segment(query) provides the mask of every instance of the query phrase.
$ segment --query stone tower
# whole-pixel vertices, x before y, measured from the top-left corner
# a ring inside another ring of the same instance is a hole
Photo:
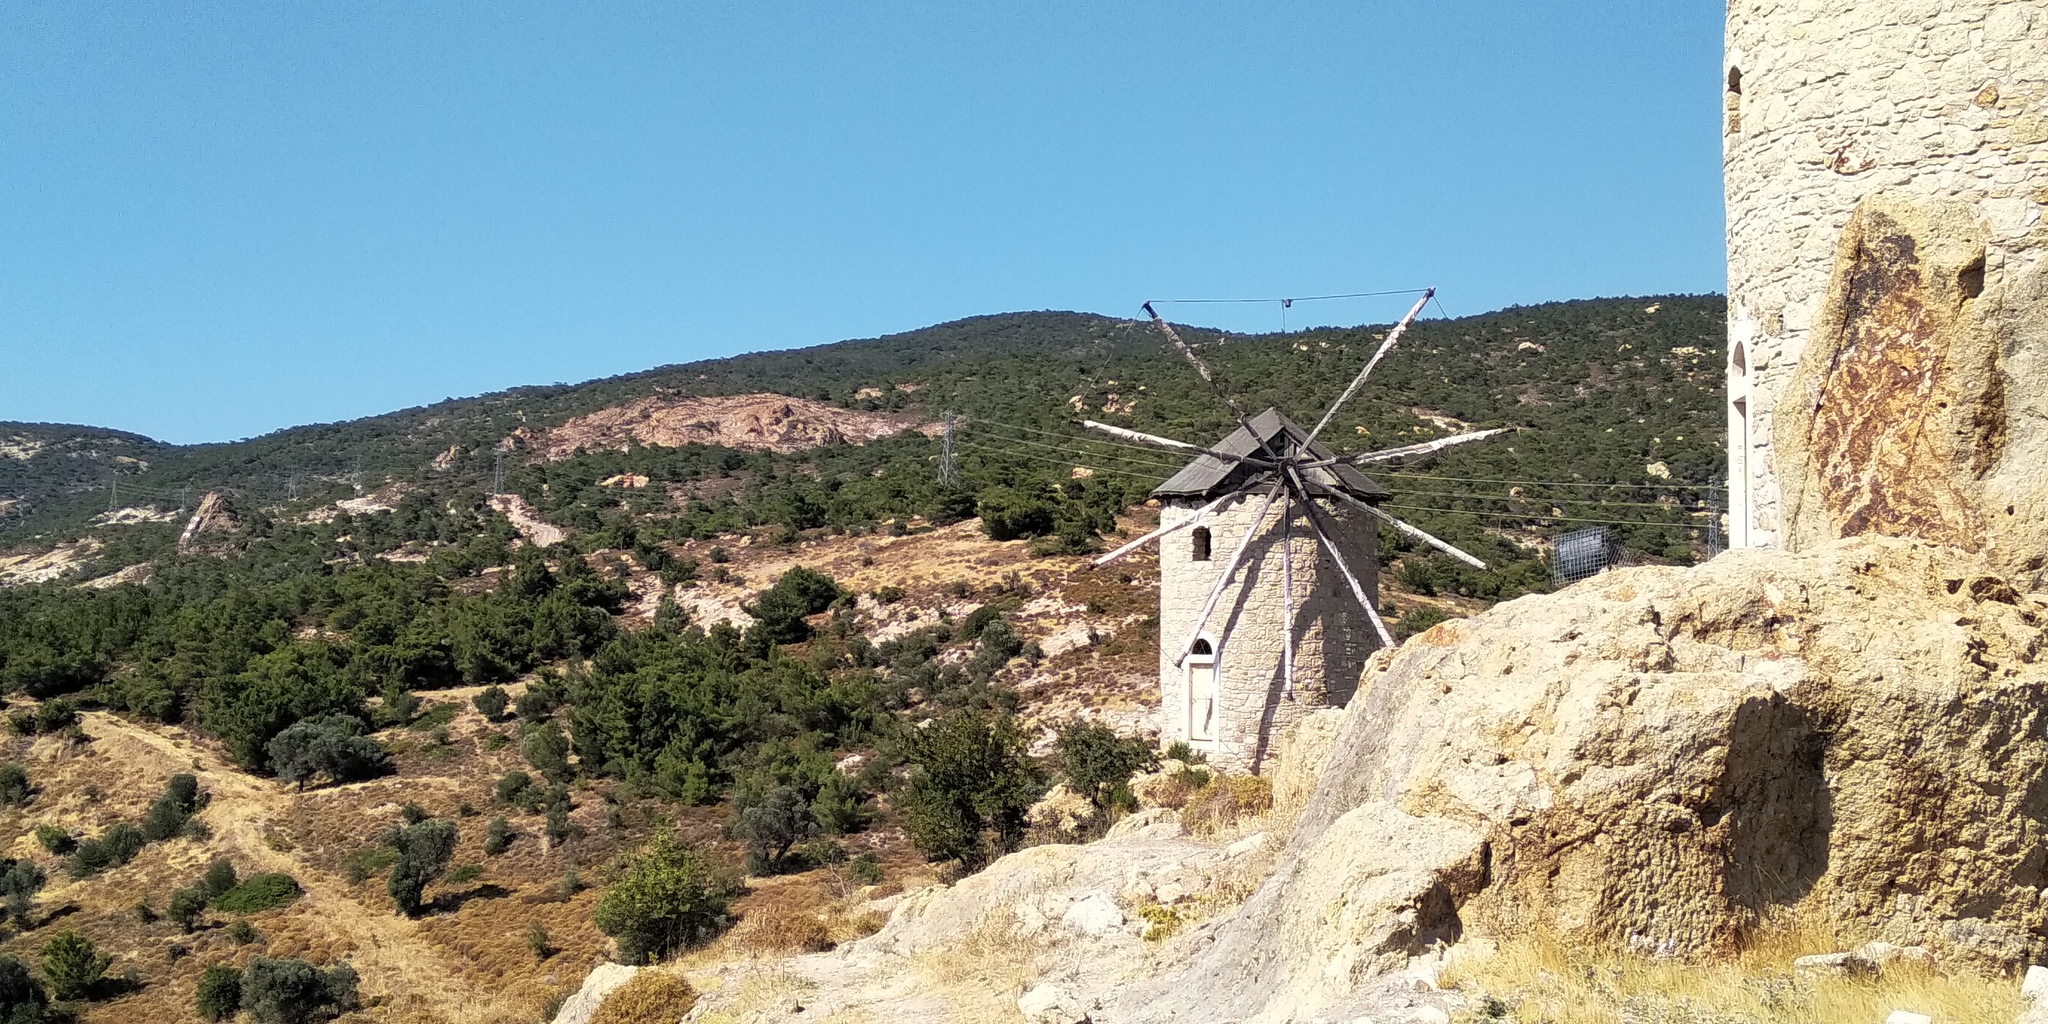
[[[1797,549],[1837,536],[1871,533],[1920,537],[1984,553],[2017,572],[2039,574],[2048,550],[2048,167],[2048,5],[2039,0],[1730,0],[1726,23],[1723,124],[1728,256],[1728,416],[1731,543]]]
[[[1201,525],[1164,536],[1160,548],[1161,744],[1185,741],[1223,768],[1256,771],[1286,727],[1311,710],[1345,704],[1355,690],[1367,656],[1378,646],[1374,629],[1333,562],[1323,552],[1305,511],[1296,504],[1291,525],[1283,527],[1283,502],[1276,503],[1208,619],[1194,651],[1181,666],[1173,663],[1230,557],[1257,521],[1267,487],[1255,483],[1250,490],[1213,509]],[[1360,501],[1377,502],[1389,496],[1383,488],[1345,464],[1303,473],[1326,528],[1367,594],[1377,601],[1377,526],[1366,514],[1327,493],[1336,487]],[[1182,522],[1218,497],[1246,486],[1250,469],[1203,455],[1152,492],[1161,501],[1161,526]],[[1294,693],[1284,693],[1282,656],[1285,633],[1283,550],[1291,548],[1294,603]],[[1303,441],[1306,432],[1274,410],[1252,417],[1251,425],[1269,445]],[[1241,428],[1214,447],[1237,456],[1257,454],[1260,443]],[[1316,443],[1307,450],[1317,459],[1331,456]]]

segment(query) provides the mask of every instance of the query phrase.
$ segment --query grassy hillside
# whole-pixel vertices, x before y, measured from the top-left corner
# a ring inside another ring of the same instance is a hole
[[[343,423],[298,427],[237,443],[176,447],[87,428],[32,428],[73,434],[67,445],[112,453],[117,441],[142,453],[134,464],[68,457],[1,461],[0,498],[20,499],[0,526],[0,545],[76,537],[107,504],[110,472],[129,496],[166,508],[205,490],[230,490],[244,507],[326,502],[393,479],[452,491],[488,483],[499,459],[492,447],[522,427],[535,430],[643,396],[778,392],[846,406],[965,417],[960,450],[965,492],[1065,481],[1073,498],[1101,510],[1138,496],[1175,467],[1173,457],[1094,439],[1072,425],[1082,415],[1189,440],[1219,437],[1232,426],[1224,410],[1146,324],[1073,313],[1018,313],[973,318],[880,338],[679,365],[577,385],[520,389]],[[1456,428],[1450,422],[1523,427],[1516,437],[1460,449],[1431,462],[1421,480],[1391,466],[1387,478],[1416,520],[1514,561],[1517,552],[1486,539],[1504,528],[1526,540],[1588,520],[1692,524],[1668,506],[1696,502],[1721,464],[1720,353],[1724,303],[1717,297],[1661,297],[1555,303],[1419,325],[1326,435],[1341,452],[1412,442]],[[542,466],[517,447],[510,453],[511,486],[571,526],[596,530],[621,502],[594,483],[624,469],[647,473],[658,483],[727,480],[745,484],[724,507],[701,508],[675,535],[781,522],[799,529],[882,521],[962,502],[932,480],[937,443],[919,436],[777,456],[700,448],[609,453]],[[1383,326],[1249,336],[1187,331],[1247,407],[1273,406],[1311,423],[1368,356]],[[1638,554],[1680,558],[1698,531],[1617,526]],[[1083,486],[1070,482],[1076,464],[1096,472]],[[632,511],[667,513],[642,498]],[[0,436],[31,429],[0,424]]]

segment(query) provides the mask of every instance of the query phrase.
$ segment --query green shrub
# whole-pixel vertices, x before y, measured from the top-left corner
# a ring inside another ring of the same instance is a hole
[[[238,874],[231,860],[225,857],[220,857],[211,862],[202,877],[198,887],[210,902],[234,888],[238,881]]]
[[[297,900],[303,891],[295,879],[284,873],[267,873],[253,876],[239,883],[216,898],[213,903],[216,909],[229,913],[250,914],[286,906]]]
[[[709,936],[725,926],[735,886],[714,869],[708,857],[697,848],[680,844],[669,830],[662,827],[642,850],[622,857],[615,873],[617,878],[598,901],[593,920],[600,931],[614,938],[627,962],[639,964],[652,961]]]
[[[567,738],[555,722],[548,721],[531,728],[522,744],[522,753],[531,767],[552,782],[565,783],[571,778],[568,757],[570,746]]]
[[[45,850],[54,855],[65,856],[74,851],[77,845],[76,840],[67,829],[52,824],[44,823],[37,826],[35,830],[35,836],[38,842]]]
[[[35,1024],[45,1019],[44,1012],[48,999],[42,987],[23,961],[13,954],[0,953],[0,1019],[12,1024]]]
[[[30,914],[34,896],[46,883],[46,875],[42,868],[30,859],[0,861],[0,896],[4,896],[6,910],[18,930],[24,930],[32,923]]]
[[[932,861],[958,860],[971,869],[1014,847],[1024,833],[1024,814],[1044,788],[1026,749],[1026,741],[1008,714],[989,717],[970,711],[958,711],[926,728],[907,731],[903,743],[903,757],[913,770],[902,802],[907,830],[914,844]]]
[[[254,943],[260,939],[260,935],[251,923],[244,919],[239,919],[230,924],[226,932],[228,938],[237,945],[248,945]]]
[[[1121,738],[1112,730],[1102,724],[1075,722],[1061,731],[1057,745],[1056,758],[1060,770],[1072,791],[1087,798],[1099,810],[1107,807],[1113,793],[1126,784],[1134,773],[1154,760],[1150,748],[1141,741]]]
[[[351,884],[359,884],[390,867],[397,860],[397,852],[386,846],[362,847],[343,858],[344,873]]]
[[[0,764],[0,805],[15,806],[26,804],[32,796],[32,790],[25,766],[19,763]]]
[[[100,953],[92,942],[74,931],[66,930],[45,943],[41,951],[43,978],[56,998],[64,1000],[78,999],[90,995],[103,979],[112,958]]]
[[[35,731],[44,734],[57,733],[69,728],[77,722],[78,718],[75,706],[67,699],[55,699],[43,702],[36,710],[35,719]]]
[[[337,783],[373,777],[386,769],[390,756],[374,738],[365,735],[361,720],[350,714],[336,713],[301,720],[278,733],[265,748],[272,769],[280,779],[303,789],[307,783],[322,775]]]
[[[146,842],[159,842],[180,834],[189,819],[202,804],[203,798],[199,791],[196,777],[188,773],[180,773],[172,777],[165,791],[152,804],[145,815],[139,832]]]
[[[90,877],[110,868],[126,865],[146,844],[143,834],[133,825],[123,822],[110,827],[98,837],[80,843],[67,863],[67,872],[74,880]]]
[[[230,965],[214,965],[207,968],[198,983],[195,1004],[197,1015],[205,1021],[220,1022],[232,1020],[240,1010],[242,999],[242,971]]]
[[[443,880],[445,885],[462,885],[480,878],[484,872],[484,868],[480,865],[464,865],[449,871]]]
[[[212,899],[202,887],[195,886],[179,889],[173,893],[167,905],[166,916],[187,932],[191,932]]]
[[[488,856],[499,856],[510,847],[511,837],[508,821],[503,817],[494,817],[488,822],[483,842],[483,852]]]
[[[492,685],[472,696],[472,704],[487,720],[496,721],[504,715],[510,703],[510,699],[507,693],[501,686]]]
[[[388,845],[398,853],[386,886],[401,915],[416,915],[422,908],[421,898],[425,888],[445,871],[457,841],[457,830],[453,824],[445,821],[430,820],[394,829],[388,834]]]
[[[251,959],[241,978],[242,1006],[256,1024],[304,1024],[355,1008],[357,1004],[357,974],[348,964],[340,964],[323,971],[301,959],[256,956]]]
[[[1397,642],[1405,640],[1451,618],[1449,614],[1435,607],[1424,605],[1419,605],[1412,608],[1392,625],[1391,631]]]
[[[758,627],[775,643],[795,643],[808,639],[812,633],[805,617],[825,611],[844,593],[830,577],[798,565],[788,571],[744,609],[758,621]]]
[[[855,856],[847,865],[846,876],[852,882],[859,885],[878,885],[884,880],[884,872],[879,856],[871,851]]]

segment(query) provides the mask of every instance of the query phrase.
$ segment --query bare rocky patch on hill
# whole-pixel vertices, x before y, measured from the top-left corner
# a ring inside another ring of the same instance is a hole
[[[678,447],[695,444],[786,453],[831,444],[860,444],[913,429],[932,436],[939,428],[914,417],[843,408],[817,401],[767,393],[709,397],[650,396],[580,416],[540,433],[523,429],[518,433],[548,459],[568,458],[580,451],[621,450],[632,444]]]

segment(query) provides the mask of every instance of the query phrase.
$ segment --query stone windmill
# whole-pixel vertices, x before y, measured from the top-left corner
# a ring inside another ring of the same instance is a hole
[[[1219,386],[1213,373],[1147,302],[1152,321],[1230,410],[1240,427],[1210,448],[1091,421],[1084,427],[1198,457],[1152,493],[1162,504],[1160,527],[1095,561],[1103,566],[1147,544],[1187,530],[1186,545],[1161,550],[1161,742],[1184,741],[1220,766],[1256,770],[1276,735],[1308,709],[1341,705],[1352,695],[1367,655],[1394,642],[1377,610],[1377,524],[1382,523],[1479,568],[1484,562],[1377,507],[1389,494],[1353,466],[1422,455],[1504,432],[1498,428],[1340,459],[1316,440],[1344,405],[1353,398],[1433,294],[1433,288],[1393,327],[1366,365],[1312,429],[1304,430],[1273,408],[1251,417]]]

